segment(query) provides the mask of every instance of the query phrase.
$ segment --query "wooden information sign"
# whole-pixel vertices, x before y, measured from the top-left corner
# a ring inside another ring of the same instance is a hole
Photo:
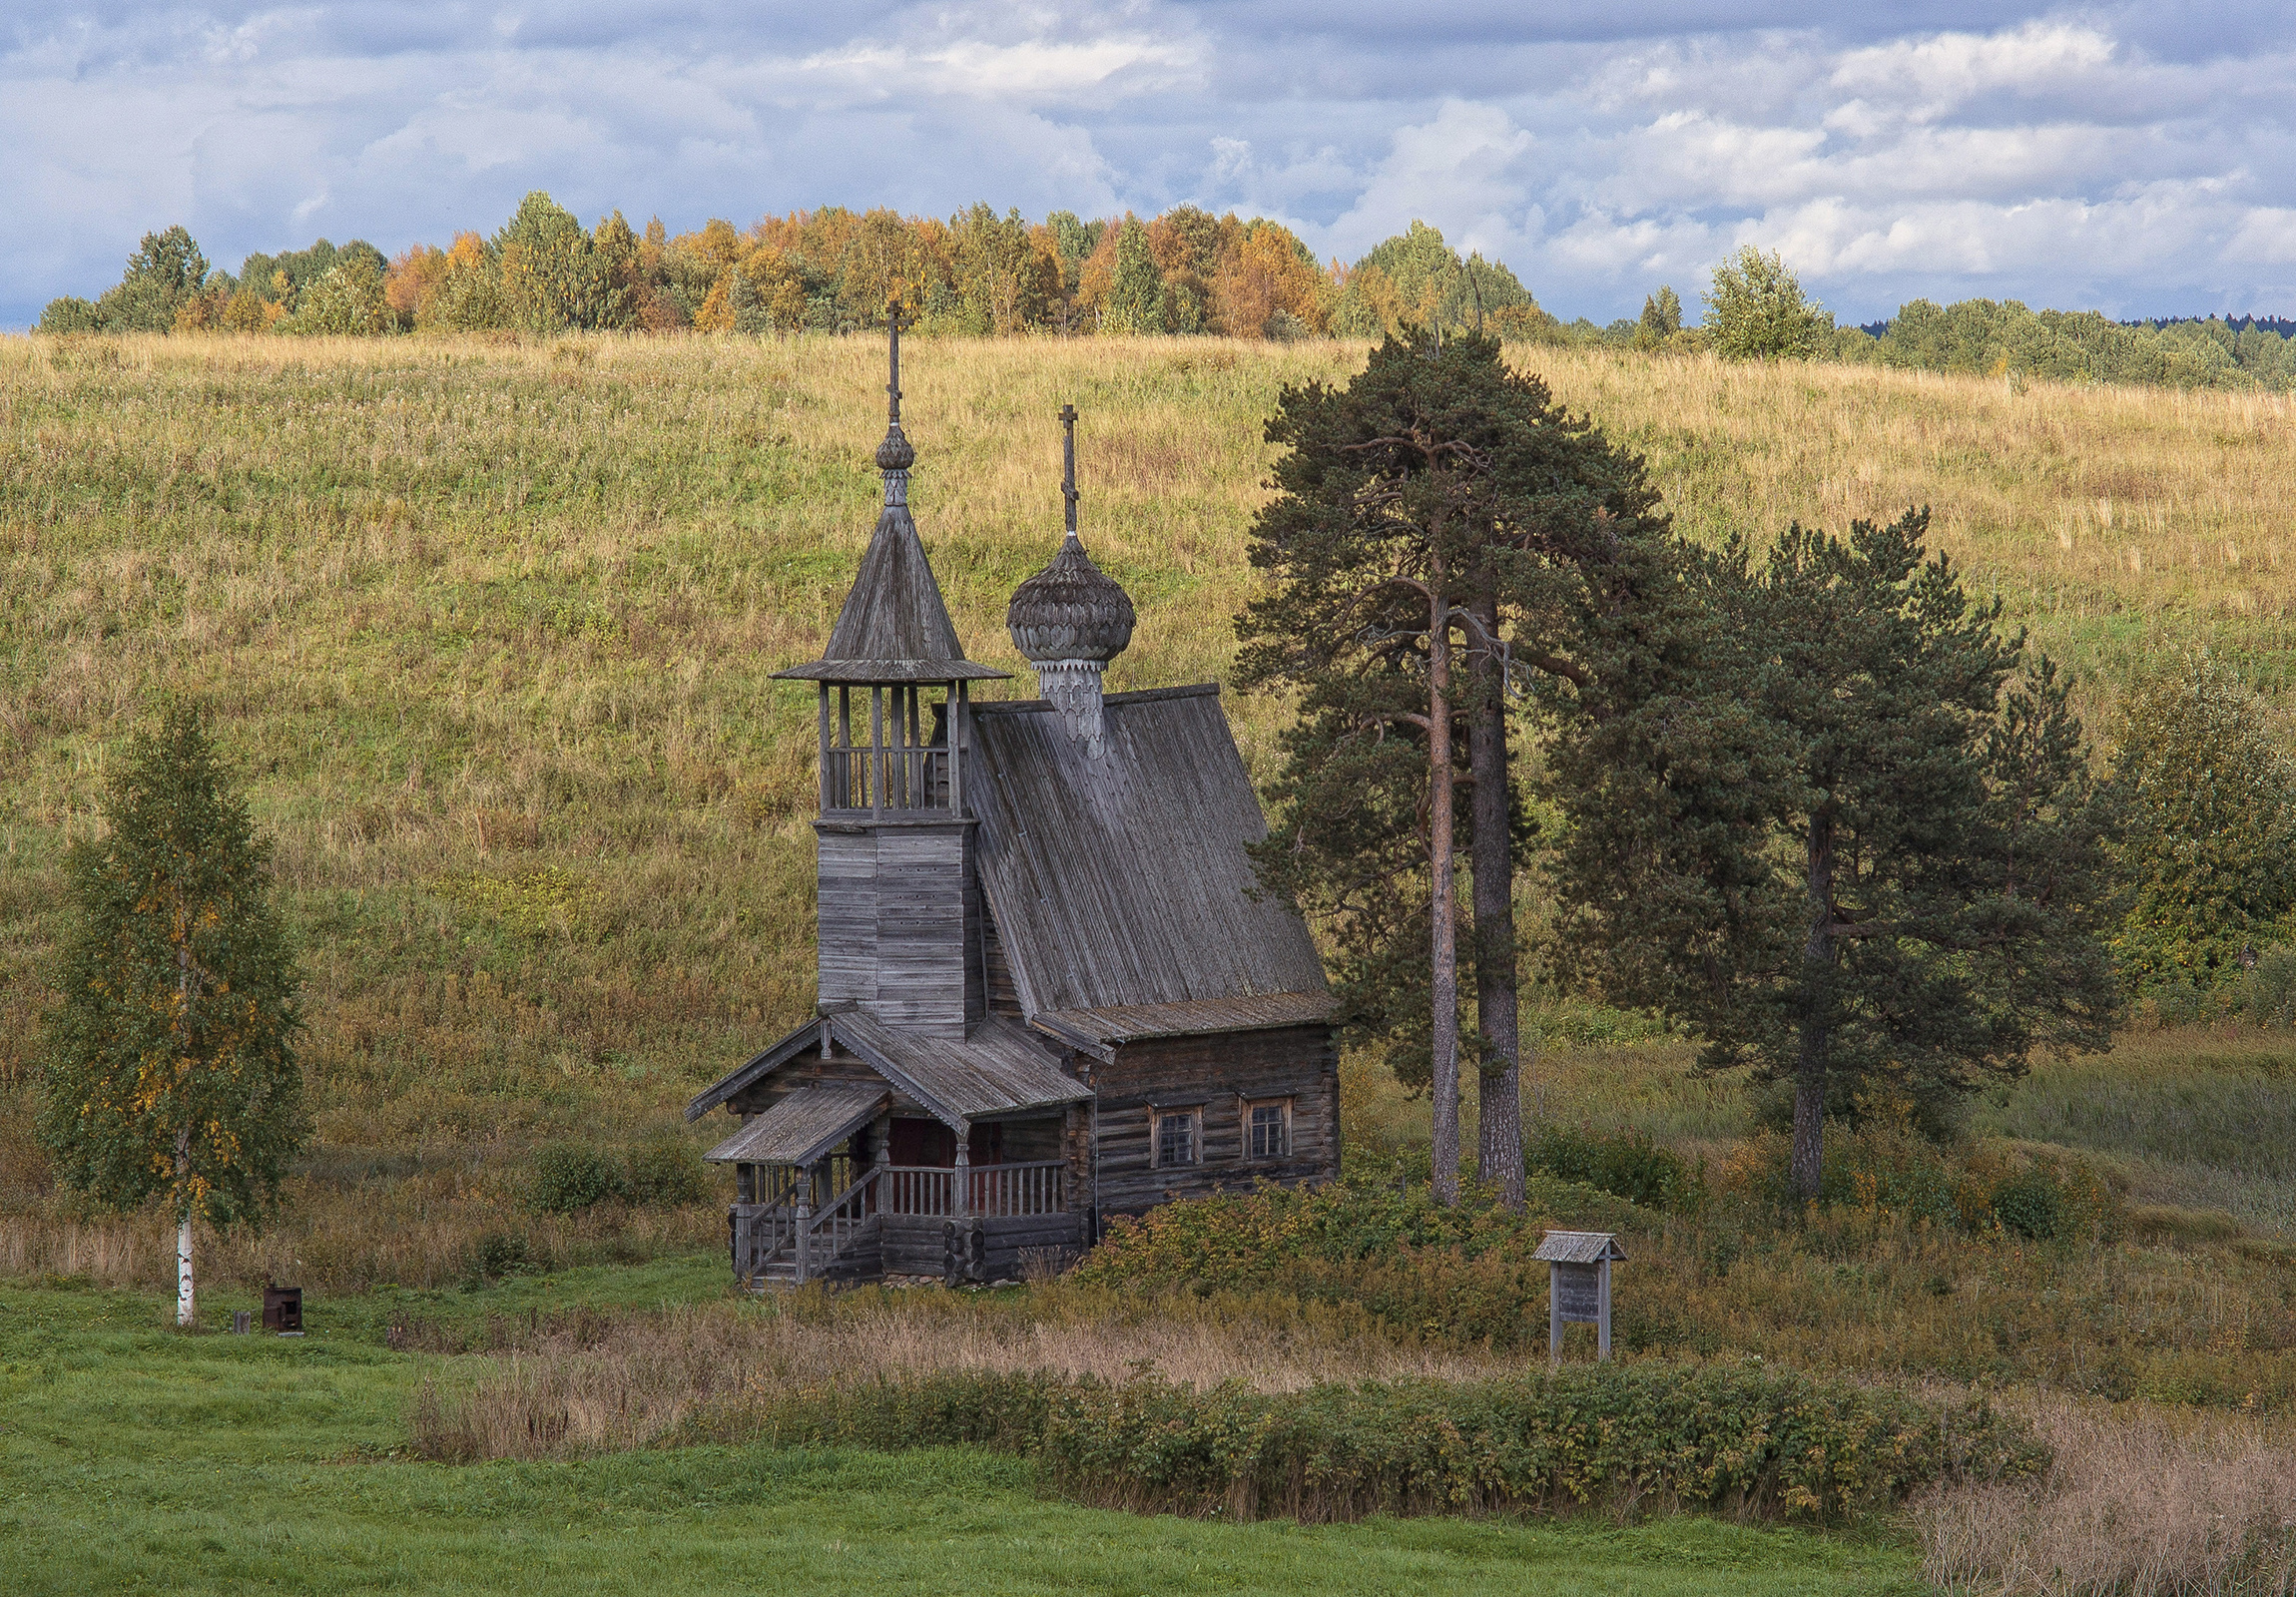
[[[1533,1258],[1550,1263],[1550,1361],[1559,1361],[1565,1324],[1591,1324],[1597,1328],[1598,1355],[1607,1359],[1610,1349],[1611,1314],[1611,1264],[1627,1258],[1611,1233],[1547,1232]]]

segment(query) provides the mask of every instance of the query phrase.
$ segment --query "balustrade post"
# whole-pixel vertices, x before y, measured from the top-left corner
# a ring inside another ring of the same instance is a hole
[[[795,1250],[796,1284],[802,1286],[809,1280],[812,1206],[810,1184],[797,1204]]]
[[[972,1200],[969,1182],[969,1123],[963,1123],[957,1129],[952,1182],[951,1209],[952,1217],[960,1219],[970,1218],[972,1212]]]

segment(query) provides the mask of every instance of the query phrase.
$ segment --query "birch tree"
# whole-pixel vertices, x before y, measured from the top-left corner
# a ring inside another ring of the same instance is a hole
[[[63,1183],[106,1208],[125,1213],[153,1205],[177,1223],[178,1325],[196,1320],[195,1226],[260,1218],[276,1201],[287,1165],[305,1134],[300,1077],[290,1043],[298,1024],[295,972],[270,898],[269,848],[256,835],[245,803],[231,789],[199,709],[180,701],[169,706],[156,733],[141,736],[107,790],[107,836],[75,845],[70,857],[72,916],[56,972],[62,1000],[48,1021],[39,1134]]]

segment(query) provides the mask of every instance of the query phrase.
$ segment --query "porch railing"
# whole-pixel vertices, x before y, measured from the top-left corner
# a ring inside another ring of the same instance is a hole
[[[797,1280],[802,1286],[852,1247],[874,1212],[873,1190],[880,1177],[880,1168],[872,1167],[818,1213],[803,1215],[798,1229]]]
[[[966,1173],[967,1215],[982,1218],[1016,1218],[1065,1212],[1065,1162],[1056,1160],[971,1167]],[[886,1214],[935,1218],[956,1216],[957,1171],[947,1167],[887,1167],[878,1198],[881,1209]]]

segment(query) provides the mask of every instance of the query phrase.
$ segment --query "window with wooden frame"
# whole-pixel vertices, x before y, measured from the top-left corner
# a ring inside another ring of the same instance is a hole
[[[1289,1159],[1291,1152],[1292,1099],[1249,1101],[1244,1106],[1245,1145],[1248,1159],[1255,1163]]]
[[[1197,1165],[1201,1160],[1201,1107],[1190,1107],[1156,1111],[1153,1118],[1154,1164],[1158,1169]]]

